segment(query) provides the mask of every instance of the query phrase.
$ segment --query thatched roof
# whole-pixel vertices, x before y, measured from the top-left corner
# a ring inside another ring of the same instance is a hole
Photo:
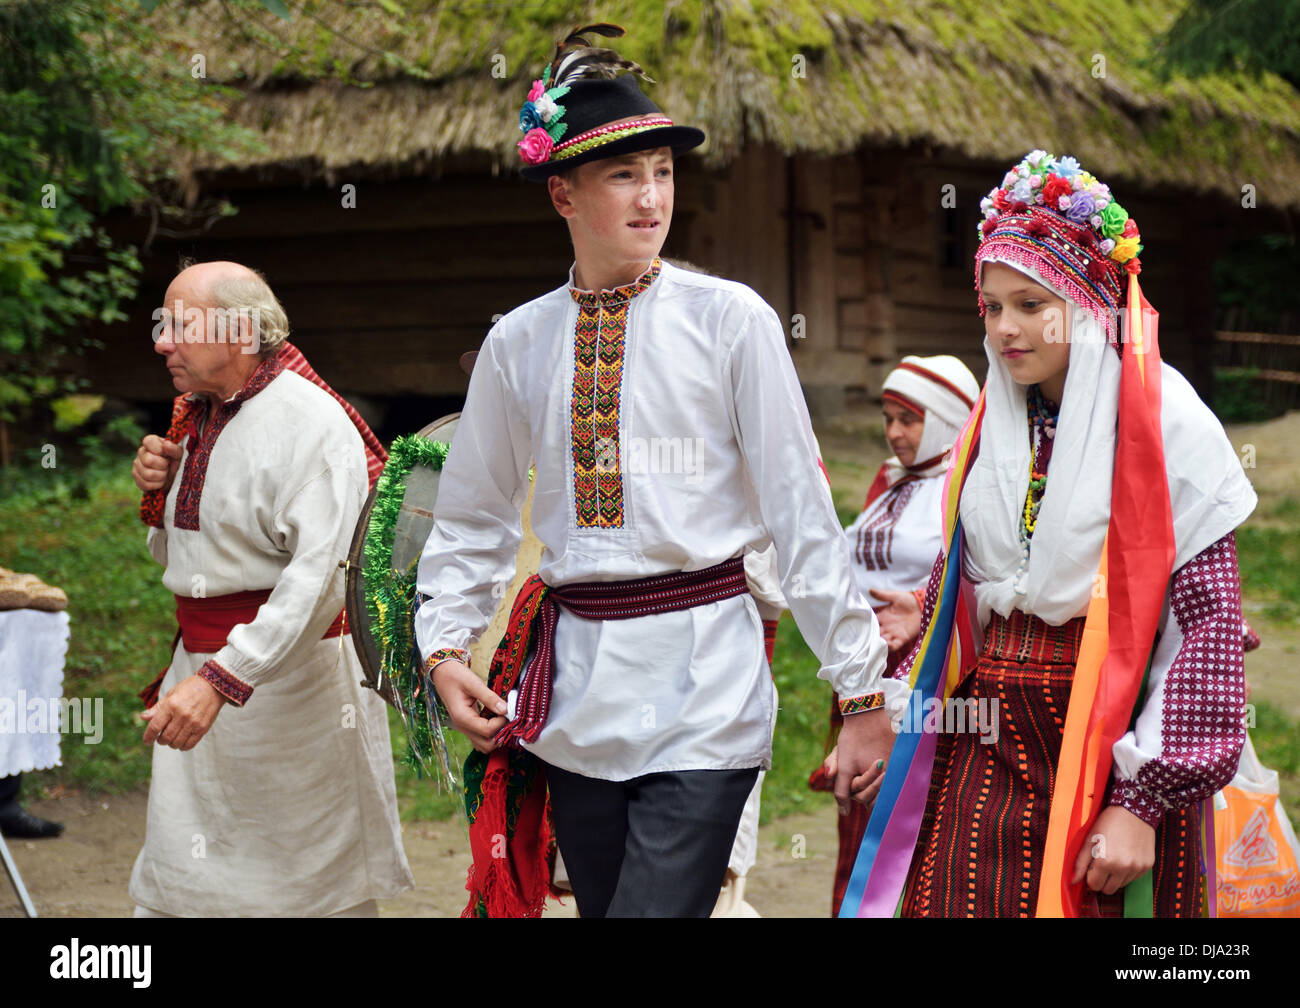
[[[1243,184],[1254,184],[1260,205],[1300,206],[1300,94],[1278,77],[1217,76],[1161,83],[1151,65],[1154,39],[1168,26],[1185,0],[1092,0],[1087,5],[1015,0],[820,0],[614,0],[608,3],[487,0],[402,0],[408,19],[399,23],[377,3],[362,7],[305,0],[291,23],[264,14],[254,23],[260,42],[227,19],[219,2],[164,6],[154,17],[178,44],[208,54],[208,74],[241,89],[234,116],[265,134],[266,151],[245,167],[297,164],[312,172],[426,170],[459,155],[513,170],[517,110],[559,36],[576,23],[611,19],[630,31],[618,46],[661,82],[649,91],[676,120],[703,126],[710,138],[704,153],[711,164],[724,164],[750,143],[771,143],[788,152],[841,153],[863,146],[928,145],[974,159],[1008,163],[1036,146],[1074,155],[1097,173],[1241,198]]]

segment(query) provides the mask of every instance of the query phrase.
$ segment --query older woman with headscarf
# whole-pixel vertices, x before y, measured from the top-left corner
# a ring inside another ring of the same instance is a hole
[[[966,366],[954,356],[943,355],[927,357],[908,356],[886,377],[882,392],[885,437],[894,453],[881,467],[870,488],[862,512],[846,531],[854,561],[854,574],[862,593],[875,600],[882,635],[890,647],[888,670],[892,673],[915,639],[920,623],[922,590],[941,547],[941,494],[954,443],[978,396],[979,384]],[[839,854],[833,891],[832,913],[837,913],[868,818],[865,809],[855,803],[839,820]],[[837,703],[832,703],[832,736],[842,721]],[[820,770],[813,775],[813,787],[820,789],[823,775]]]

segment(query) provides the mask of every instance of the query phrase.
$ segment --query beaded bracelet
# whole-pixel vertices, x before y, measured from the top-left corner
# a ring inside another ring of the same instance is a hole
[[[853,698],[841,698],[838,702],[841,715],[846,716],[866,711],[874,710],[884,707],[884,692],[877,692]]]
[[[462,649],[438,649],[428,656],[424,664],[424,671],[427,676],[432,673],[435,666],[448,659],[454,659],[469,667],[470,662],[470,653]]]

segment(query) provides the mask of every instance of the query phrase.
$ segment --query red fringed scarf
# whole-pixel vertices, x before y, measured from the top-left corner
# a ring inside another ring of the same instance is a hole
[[[373,432],[352,406],[337,393],[316,373],[296,346],[286,342],[274,359],[279,368],[296,372],[331,395],[343,408],[361,436],[366,453],[369,485],[372,490],[387,460],[387,453]],[[179,395],[174,399],[171,422],[165,439],[178,445],[192,429],[208,405],[207,398],[200,396]],[[140,518],[146,525],[162,528],[166,503],[166,490],[145,491],[140,506]]]

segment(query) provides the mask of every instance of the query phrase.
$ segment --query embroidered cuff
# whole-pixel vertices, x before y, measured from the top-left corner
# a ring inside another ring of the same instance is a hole
[[[883,692],[877,692],[854,698],[840,698],[838,702],[840,713],[844,716],[883,708],[885,703],[885,696]]]
[[[1155,792],[1143,787],[1133,780],[1117,780],[1113,786],[1110,804],[1123,808],[1139,818],[1154,828],[1158,827],[1165,813],[1171,806]]]
[[[198,675],[203,678],[228,700],[237,706],[243,707],[255,689],[236,677],[213,659],[209,659],[198,671]]]
[[[925,608],[925,589],[916,589],[911,593],[916,601],[919,610],[924,614]]]
[[[470,655],[468,651],[461,649],[439,649],[430,654],[424,664],[424,672],[426,676],[431,674],[436,666],[445,660],[454,659],[459,661],[468,667],[470,663]]]

